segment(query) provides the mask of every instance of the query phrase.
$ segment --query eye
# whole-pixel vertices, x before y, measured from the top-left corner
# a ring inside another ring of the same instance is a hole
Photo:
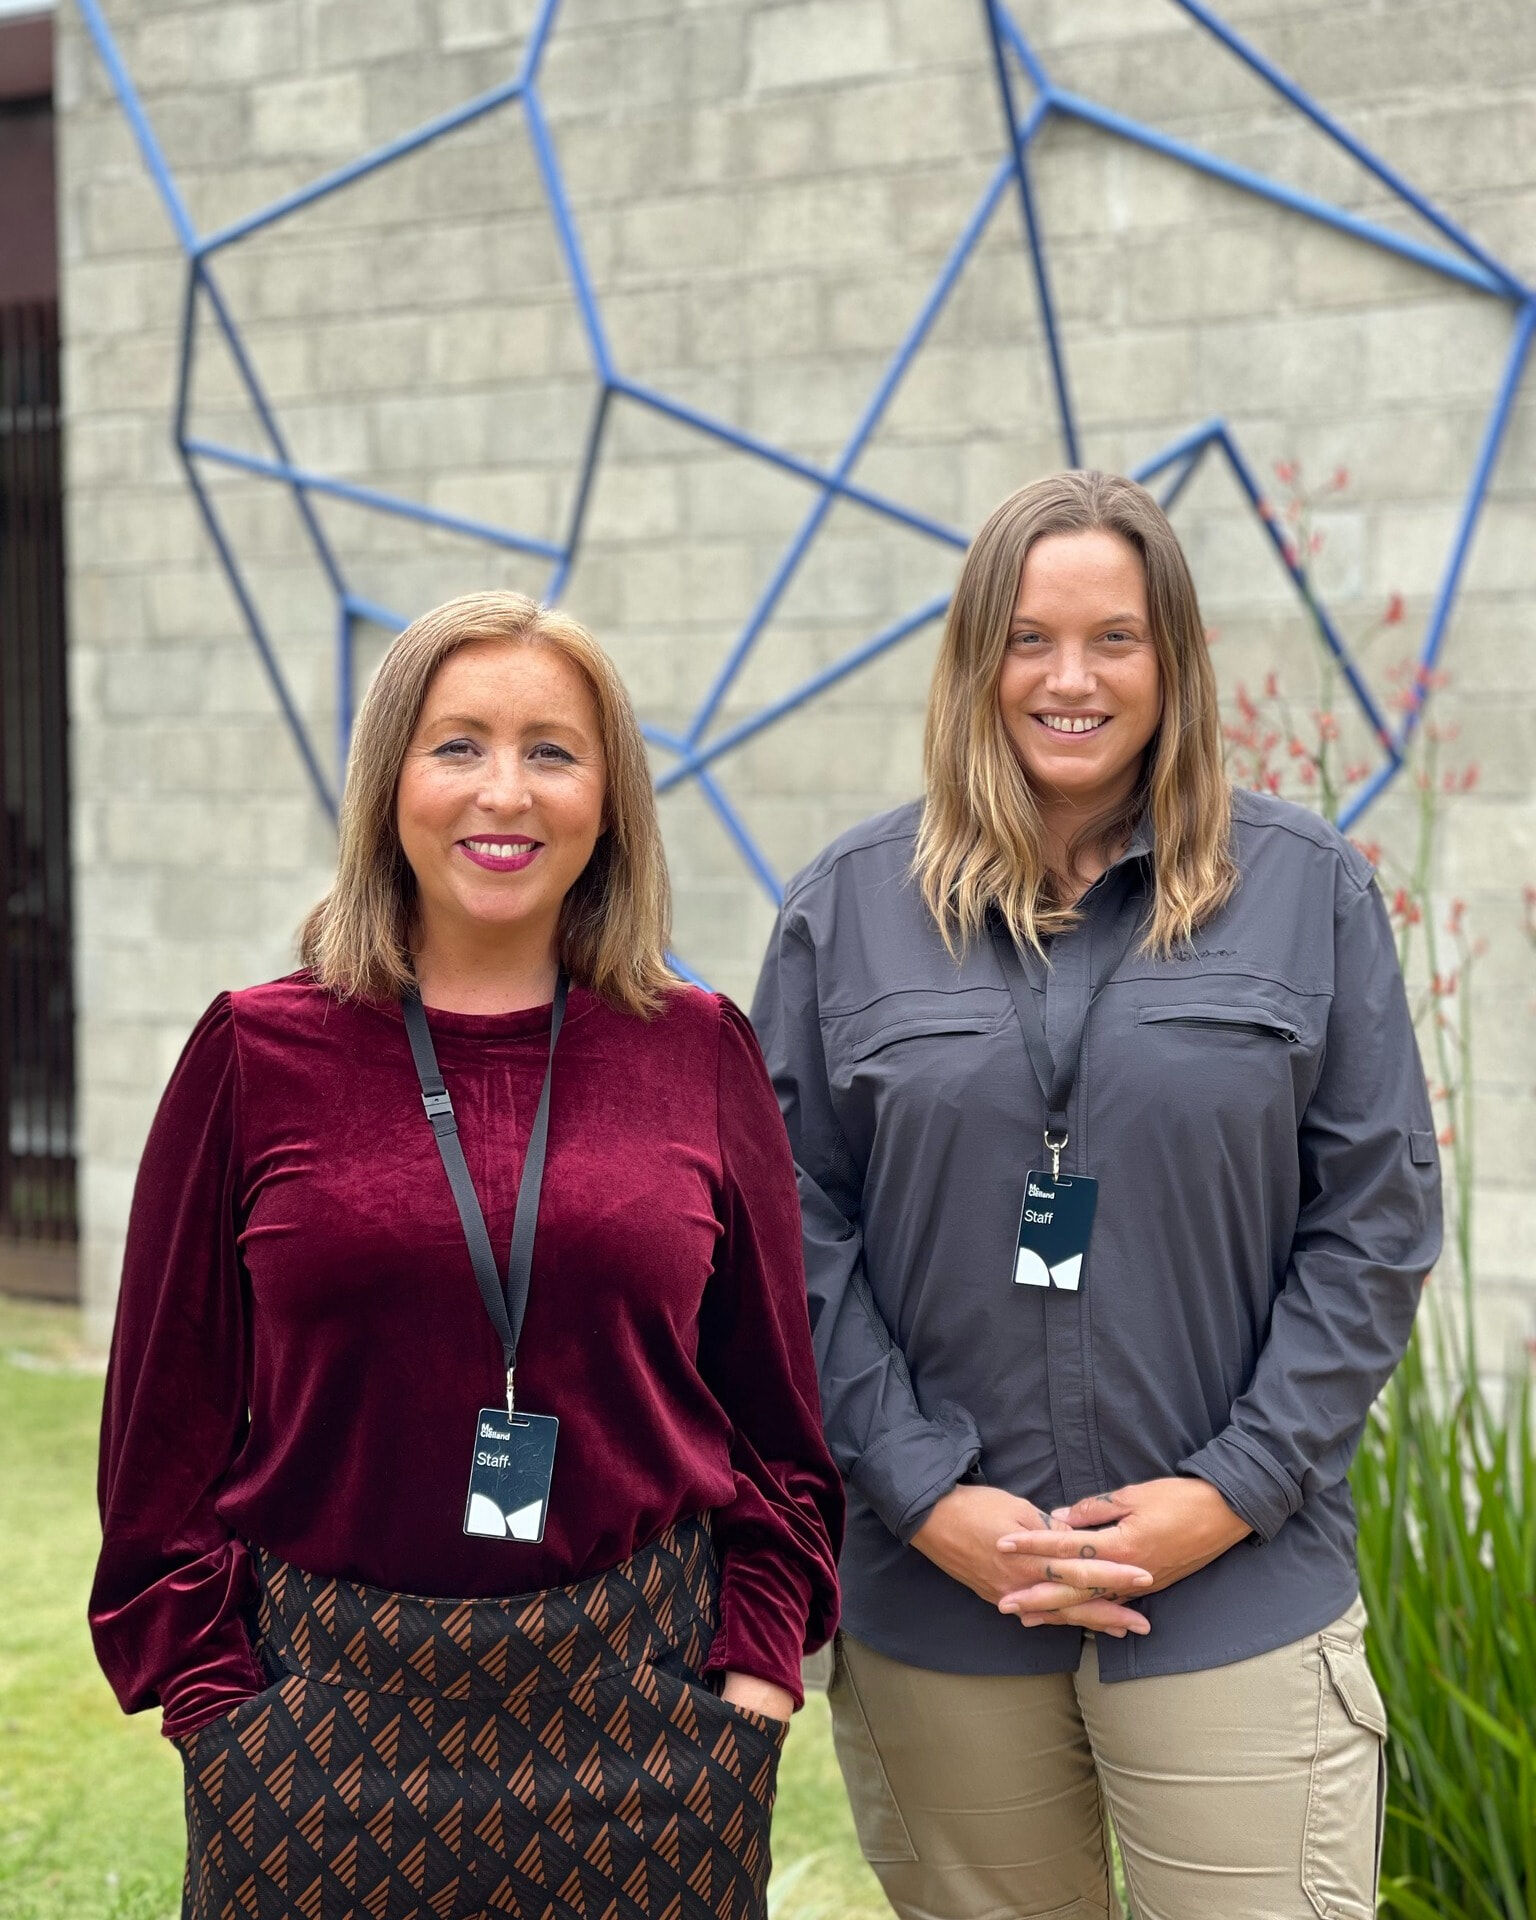
[[[1107,632],[1101,637],[1106,641],[1118,643],[1133,644],[1137,641],[1138,635],[1129,631],[1116,629]]]
[[[1025,629],[1010,633],[1008,644],[1012,647],[1024,647],[1042,644],[1042,636],[1033,630]]]
[[[475,751],[474,744],[469,740],[462,738],[455,738],[442,743],[432,750],[432,757],[449,760],[467,758]]]
[[[553,742],[545,741],[537,744],[531,751],[531,757],[557,764],[573,763],[575,756],[564,748]]]

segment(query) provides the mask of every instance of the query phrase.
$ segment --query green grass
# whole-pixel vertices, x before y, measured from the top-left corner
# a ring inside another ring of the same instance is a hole
[[[179,1760],[158,1734],[157,1713],[124,1718],[96,1667],[85,1623],[85,1604],[98,1541],[94,1496],[95,1449],[101,1390],[99,1376],[74,1343],[72,1314],[0,1298],[0,1920],[171,1920],[178,1910],[183,1851]],[[890,1911],[858,1851],[833,1752],[825,1699],[813,1695],[794,1723],[785,1752],[774,1831],[775,1875],[770,1897],[776,1920],[878,1920]]]

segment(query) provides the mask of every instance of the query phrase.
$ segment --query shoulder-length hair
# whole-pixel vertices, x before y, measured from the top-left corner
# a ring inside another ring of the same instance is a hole
[[[966,552],[933,676],[924,739],[925,801],[914,866],[924,898],[952,954],[982,934],[989,910],[999,911],[1017,941],[1033,946],[1076,921],[1076,909],[1062,900],[1047,861],[1039,806],[1010,743],[999,708],[998,687],[1026,556],[1035,542],[1049,535],[1104,529],[1124,539],[1141,557],[1163,695],[1162,716],[1145,755],[1139,785],[1122,808],[1086,828],[1069,850],[1069,866],[1087,846],[1117,849],[1145,813],[1153,826],[1154,894],[1143,950],[1167,954],[1229,898],[1238,878],[1231,854],[1231,789],[1224,769],[1216,687],[1193,580],[1175,532],[1151,494],[1126,478],[1095,472],[1063,472],[1021,488],[995,509]]]
[[[443,662],[462,645],[481,641],[552,648],[572,663],[585,678],[597,707],[605,771],[604,827],[590,861],[564,899],[558,934],[561,959],[571,978],[616,1007],[647,1016],[675,978],[666,962],[670,907],[669,881],[645,749],[633,709],[617,668],[580,623],[521,594],[493,591],[460,597],[420,617],[387,650],[359,709],[351,746],[340,819],[337,875],[332,889],[308,916],[300,932],[300,957],[319,982],[344,998],[395,999],[414,979],[413,943],[417,935],[417,887],[397,830],[397,794],[401,770],[432,679]]]

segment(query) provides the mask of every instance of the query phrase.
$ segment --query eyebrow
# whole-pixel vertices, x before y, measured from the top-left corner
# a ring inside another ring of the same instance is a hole
[[[1140,626],[1146,624],[1144,616],[1130,612],[1117,612],[1093,623],[1096,627],[1111,627],[1125,625]],[[1009,623],[1012,629],[1023,627],[1046,627],[1049,623],[1025,614],[1014,612]]]
[[[471,714],[449,714],[436,717],[425,723],[433,728],[440,728],[489,731],[491,724],[482,716]],[[584,731],[579,723],[558,718],[544,717],[525,722],[520,730],[526,732],[564,731],[570,733],[580,733]]]

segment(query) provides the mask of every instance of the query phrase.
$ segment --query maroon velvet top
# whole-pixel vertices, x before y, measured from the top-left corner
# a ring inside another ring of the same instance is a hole
[[[158,1110],[138,1174],[106,1397],[99,1485],[105,1539],[89,1609],[99,1661],[126,1711],[161,1703],[166,1734],[190,1732],[265,1685],[247,1634],[256,1544],[307,1570],[421,1595],[490,1597],[568,1583],[615,1565],[678,1518],[712,1510],[723,1565],[722,1622],[708,1665],[755,1674],[800,1695],[800,1656],[832,1633],[843,1495],[822,1436],[802,1268],[800,1215],[788,1142],[751,1028],[728,1001],[686,987],[648,1023],[573,987],[555,1058],[547,1167],[518,1370],[518,1406],[561,1419],[545,1540],[538,1545],[465,1536],[462,1527],[477,1409],[505,1401],[501,1346],[483,1305],[418,1085],[399,1007],[337,1002],[301,975],[218,998],[195,1029]],[[499,1016],[428,1013],[493,1246],[505,1263],[521,1166],[547,1059],[548,1007]]]

